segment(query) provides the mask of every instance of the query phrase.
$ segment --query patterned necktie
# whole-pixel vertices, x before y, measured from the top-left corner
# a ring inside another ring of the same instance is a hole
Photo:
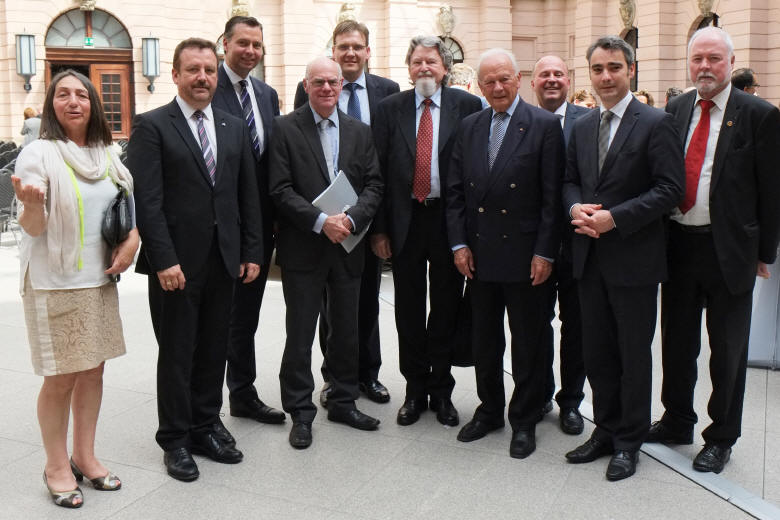
[[[200,141],[201,148],[206,165],[211,181],[214,186],[215,180],[216,166],[210,143],[203,122],[204,114],[201,110],[197,110],[193,113],[197,120],[197,129]]]
[[[431,167],[433,132],[432,118],[430,110],[432,99],[425,99],[423,102],[425,106],[422,113],[417,133],[415,169],[413,183],[413,195],[420,202],[424,201],[431,191]]]
[[[607,110],[602,113],[599,127],[598,142],[598,170],[600,175],[609,147],[610,127],[610,122],[614,115],[611,111]]]
[[[251,101],[247,87],[247,80],[240,80],[239,83],[241,87],[240,101],[242,109],[243,117],[249,128],[252,148],[255,159],[259,159],[260,153],[260,144],[256,127],[254,113]]]
[[[489,167],[491,170],[500,150],[506,129],[506,123],[508,114],[505,111],[500,113],[494,113],[493,118],[488,153]]]
[[[686,192],[683,201],[679,207],[680,211],[684,214],[692,208],[696,201],[697,192],[700,175],[705,156],[707,143],[709,137],[710,125],[710,109],[714,106],[714,102],[710,100],[700,100],[701,115],[688,146],[685,159],[686,181]]]
[[[320,139],[327,166],[329,178],[332,183],[335,179],[335,149],[329,135],[328,129],[332,123],[331,123],[330,119],[323,119],[318,123]]]
[[[350,95],[348,101],[347,110],[347,114],[352,117],[356,119],[361,120],[361,112],[359,100],[357,94],[357,90],[362,87],[355,83],[348,83],[343,87],[350,91]]]

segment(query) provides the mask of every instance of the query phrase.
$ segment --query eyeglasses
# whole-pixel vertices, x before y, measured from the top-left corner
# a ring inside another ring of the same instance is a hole
[[[313,87],[317,88],[321,88],[327,83],[330,87],[334,89],[338,87],[340,83],[340,79],[331,79],[327,80],[318,78],[312,80],[309,82]]]
[[[343,44],[339,44],[335,48],[341,52],[347,52],[351,50],[356,53],[364,51],[368,46],[356,44],[358,45]]]

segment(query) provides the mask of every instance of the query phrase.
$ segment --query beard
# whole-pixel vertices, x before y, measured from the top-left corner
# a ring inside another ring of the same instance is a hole
[[[432,76],[426,76],[424,77],[418,77],[415,83],[415,91],[420,95],[426,98],[430,97],[436,92],[437,88],[436,82]]]
[[[718,92],[723,89],[729,80],[719,83],[715,76],[708,74],[700,74],[694,83],[699,93],[707,95],[714,92]]]

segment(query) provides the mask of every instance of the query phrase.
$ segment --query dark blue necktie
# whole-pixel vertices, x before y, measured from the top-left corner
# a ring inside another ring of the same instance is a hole
[[[350,96],[348,101],[347,110],[348,115],[356,119],[362,120],[361,115],[360,103],[358,98],[357,93],[358,88],[362,88],[361,86],[355,83],[348,83],[343,87],[350,91]]]
[[[260,145],[255,123],[255,119],[251,101],[247,88],[247,80],[240,80],[239,83],[241,86],[241,96],[240,100],[242,107],[243,116],[249,128],[252,148],[253,153],[256,159],[260,156]]]

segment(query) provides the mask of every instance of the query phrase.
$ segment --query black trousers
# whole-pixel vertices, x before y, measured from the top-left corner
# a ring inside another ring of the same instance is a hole
[[[571,260],[559,255],[554,266],[553,277],[554,288],[550,300],[550,320],[553,320],[557,293],[559,316],[561,322],[559,355],[561,388],[554,397],[560,408],[578,408],[584,397],[585,370],[582,352],[582,324],[577,282],[573,277]],[[553,364],[555,352],[553,328],[551,322],[545,327],[545,340],[548,351],[548,358],[546,362],[548,377],[545,402],[550,401],[555,391],[555,377],[553,371]]]
[[[222,402],[222,387],[225,368],[229,318],[234,282],[225,269],[215,235],[208,260],[200,273],[188,273],[184,290],[162,291],[156,274],[148,275],[149,301],[153,326],[159,347],[157,370],[157,395],[159,426],[156,436],[157,443],[166,451],[189,445],[189,432],[206,429],[218,421]]]
[[[382,361],[381,355],[378,316],[379,318],[379,295],[381,280],[381,270],[382,260],[376,257],[366,243],[364,268],[361,280],[358,310],[359,381],[377,380]],[[323,294],[319,325],[319,343],[324,358],[326,351],[327,345],[326,340],[330,328],[326,319],[327,313],[327,296]],[[321,370],[325,382],[330,380],[325,359],[323,359]]]
[[[323,258],[321,264],[311,271],[297,271],[282,267],[282,282],[286,308],[286,342],[279,375],[281,386],[281,397],[284,410],[291,415],[293,421],[312,422],[317,410],[312,401],[314,382],[311,370],[311,353],[323,291],[327,293],[329,331],[325,356],[333,387],[328,403],[329,409],[340,408],[354,408],[358,393],[358,374],[357,305],[360,287],[360,276],[354,276],[347,271],[335,248],[342,246],[334,245],[327,258]]]
[[[463,294],[463,276],[456,270],[443,225],[443,209],[440,204],[430,208],[413,202],[414,207],[408,236],[402,250],[393,252],[393,271],[395,298],[395,317],[399,343],[400,370],[406,381],[406,396],[410,398],[422,398],[428,395],[441,399],[450,397],[455,383],[451,373],[451,356],[458,306]],[[429,283],[430,293],[428,294],[426,276]],[[427,302],[431,309],[426,313]]]
[[[712,390],[708,405],[708,414],[713,422],[701,432],[706,443],[731,447],[741,434],[741,423],[746,375],[748,344],[752,307],[752,290],[734,295],[728,291],[719,266],[711,233],[690,233],[672,222],[670,232],[670,279],[662,286],[662,322],[663,385],[661,398],[666,410],[661,420],[675,431],[690,432],[698,419],[693,407],[694,388],[697,380],[697,360],[701,347],[701,327],[702,309],[706,306],[706,320],[710,350],[710,374]]]
[[[593,394],[594,419],[597,426],[592,437],[613,444],[615,450],[638,451],[645,438],[650,427],[652,379],[652,362],[651,345],[655,329],[657,309],[657,284],[643,286],[621,287],[606,283],[596,262],[592,247],[583,276],[579,283],[579,289],[583,327],[583,353],[586,372]]]
[[[468,281],[471,293],[473,329],[473,350],[478,395],[481,402],[473,417],[493,424],[502,423],[505,403],[503,357],[505,348],[504,327],[504,308],[507,313],[511,335],[512,375],[514,382],[514,388],[508,409],[508,417],[513,430],[534,428],[539,418],[544,401],[547,377],[545,363],[547,359],[546,328],[549,324],[547,312],[552,286],[550,281],[535,287],[528,282],[507,283],[485,282],[473,279]]]

